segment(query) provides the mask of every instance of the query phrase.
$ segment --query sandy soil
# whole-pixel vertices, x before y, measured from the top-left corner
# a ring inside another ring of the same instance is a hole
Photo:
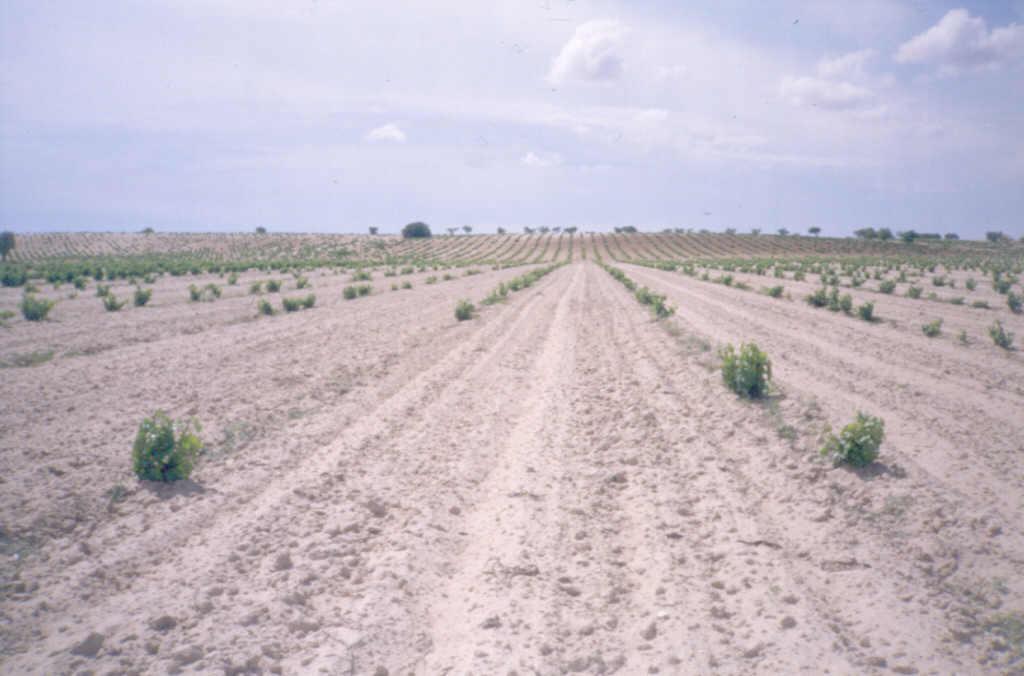
[[[623,269],[679,306],[677,318],[658,323],[606,273],[589,262],[565,266],[468,323],[453,320],[455,298],[479,299],[522,267],[346,302],[337,297],[342,279],[312,277],[319,304],[311,310],[254,321],[244,279],[237,296],[197,307],[175,288],[154,294],[154,306],[109,316],[96,304],[39,326],[18,323],[0,332],[0,356],[44,345],[58,356],[40,366],[6,369],[0,429],[3,595],[0,605],[0,670],[12,673],[155,673],[174,672],[380,674],[615,673],[1012,673],[1023,665],[1018,625],[1024,613],[1024,455],[1024,367],[1019,353],[1006,355],[979,344],[963,348],[886,324],[868,325],[802,306],[634,266]],[[157,407],[203,420],[210,449],[191,481],[167,487],[140,483],[130,475],[129,451],[138,421]],[[816,456],[817,438],[824,424],[843,425],[859,407],[883,415],[888,433],[880,464],[860,473],[829,466]],[[753,337],[775,358],[778,392],[766,403],[741,402],[725,390],[715,368],[714,345]]]

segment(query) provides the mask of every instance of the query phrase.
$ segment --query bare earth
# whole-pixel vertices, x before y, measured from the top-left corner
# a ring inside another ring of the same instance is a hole
[[[990,344],[978,314],[957,306],[872,296],[884,321],[873,325],[806,306],[799,283],[785,282],[796,300],[773,299],[667,272],[622,265],[634,280],[668,296],[678,315],[660,323],[596,264],[568,264],[469,322],[455,322],[456,299],[479,299],[526,268],[492,271],[426,286],[425,274],[389,279],[375,275],[373,296],[344,302],[342,276],[312,274],[316,308],[257,320],[247,274],[215,303],[187,303],[188,277],[158,280],[152,306],[106,314],[90,289],[56,306],[52,321],[0,328],[0,360],[53,351],[41,365],[5,368],[0,423],[0,672],[22,674],[195,672],[317,674],[1021,673],[1024,661],[1024,358]],[[130,449],[139,421],[157,409],[203,421],[207,451],[191,481],[166,487],[138,482],[130,471]],[[884,417],[887,436],[878,465],[862,471],[831,467],[816,454],[823,425],[843,426],[859,409]],[[717,345],[754,339],[774,359],[777,393],[766,403],[743,403],[725,389],[715,365]],[[919,313],[946,318],[944,338],[923,337]],[[1024,321],[998,310],[1008,328],[1024,339]],[[962,327],[976,339],[965,347],[950,337]],[[18,292],[4,289],[0,301],[12,308]],[[413,290],[386,290],[409,278]]]

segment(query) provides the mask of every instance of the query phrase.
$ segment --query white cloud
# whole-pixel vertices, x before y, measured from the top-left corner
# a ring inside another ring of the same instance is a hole
[[[597,20],[588,22],[577,27],[572,37],[563,47],[555,59],[547,76],[550,83],[559,84],[571,81],[598,82],[616,79],[621,74],[624,60],[622,53],[623,40],[625,28],[617,21]]]
[[[403,130],[394,123],[389,123],[371,130],[366,135],[366,140],[372,142],[387,142],[404,143],[406,140],[406,136]]]
[[[869,90],[845,81],[836,81],[813,77],[785,77],[780,84],[780,94],[793,105],[808,107],[818,107],[830,110],[849,110],[862,108],[872,103],[875,95]]]
[[[964,69],[992,67],[1024,56],[1024,27],[1014,23],[989,31],[983,18],[971,16],[966,9],[955,9],[950,11],[935,25],[900,46],[895,56],[896,61],[903,63],[932,64],[938,66],[943,72],[954,72]]]
[[[876,55],[875,50],[866,49],[835,57],[822,59],[817,66],[817,73],[824,78],[863,78],[865,74],[865,67]]]
[[[530,151],[525,154],[521,159],[521,163],[525,166],[533,168],[547,168],[561,165],[562,161],[561,156],[555,153],[537,153]]]

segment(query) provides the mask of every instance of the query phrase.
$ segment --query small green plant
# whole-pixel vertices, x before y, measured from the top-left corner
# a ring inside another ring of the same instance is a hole
[[[355,299],[359,295],[357,287],[352,285],[344,287],[343,291],[343,295],[344,299],[349,300]]]
[[[438,278],[435,276],[428,276],[425,281],[426,284],[431,285],[435,284],[438,282]]]
[[[302,306],[302,299],[298,298],[282,298],[282,306],[286,312],[294,312],[299,310]]]
[[[109,312],[116,312],[123,308],[127,301],[128,300],[119,301],[113,293],[110,293],[103,298],[103,302],[105,309]]]
[[[922,289],[920,287],[912,286],[907,289],[906,296],[913,299],[919,299],[922,293]]]
[[[1006,330],[1000,321],[996,320],[993,325],[989,327],[989,334],[994,344],[1004,349],[1011,350],[1014,335]]]
[[[72,281],[74,287],[79,290],[83,290],[86,288],[87,282],[85,278],[81,276],[76,276]]]
[[[874,302],[866,302],[857,307],[857,313],[859,317],[865,321],[871,322],[874,321]]]
[[[356,282],[365,281],[369,281],[373,279],[371,273],[365,270],[357,270],[352,276],[350,281]]]
[[[25,294],[19,305],[21,311],[24,318],[29,321],[41,321],[47,318],[48,313],[56,303],[56,301],[43,298],[38,298],[30,294]]]
[[[730,343],[719,352],[723,379],[728,387],[741,396],[752,399],[760,397],[767,393],[771,378],[771,364],[768,356],[753,343],[742,344],[738,353]]]
[[[143,282],[147,284],[154,284],[156,280],[156,275],[149,273],[144,275]]]
[[[965,301],[965,297],[954,297],[949,300],[950,304],[959,306],[964,305]]]
[[[188,287],[189,294],[189,298],[191,302],[197,302],[201,300],[202,296],[202,290],[198,287],[193,284]]]
[[[296,277],[296,289],[303,289],[308,287],[309,283],[308,279],[304,276]]]
[[[1022,311],[1022,304],[1024,304],[1024,296],[1009,292],[1007,295],[1007,303],[1010,311],[1016,314],[1020,314]]]
[[[146,480],[169,482],[189,478],[203,444],[198,436],[201,430],[199,425],[194,419],[184,423],[174,423],[163,411],[157,411],[152,418],[145,418],[140,426],[132,449],[133,469],[138,478]]]
[[[970,291],[974,291],[976,289],[977,283],[974,278],[968,278],[965,283],[966,288]]]
[[[925,324],[922,327],[922,332],[928,337],[937,337],[941,332],[942,320],[941,318]]]
[[[828,292],[825,287],[821,287],[806,297],[806,302],[814,307],[825,307],[828,303]]]
[[[782,298],[784,291],[784,287],[781,285],[777,285],[765,289],[765,293],[770,297],[775,298]]]
[[[411,282],[405,279],[402,283],[401,288],[404,290],[408,290],[413,288],[413,286]]]
[[[259,301],[257,306],[259,314],[266,316],[271,316],[275,314],[272,304],[265,298],[261,298]]]
[[[855,467],[864,467],[877,460],[879,449],[884,438],[884,423],[880,418],[858,412],[855,421],[845,426],[838,436],[827,430],[824,444],[821,450],[821,454],[832,459],[837,463],[847,463]]]
[[[222,293],[221,287],[213,283],[209,283],[204,287],[203,291],[207,299],[212,301],[221,297]]]
[[[450,281],[454,279],[454,278],[451,274],[447,273],[445,273],[442,278],[442,281]]]
[[[144,306],[151,300],[152,294],[152,289],[142,289],[141,287],[137,287],[134,293],[134,305],[138,307]]]
[[[851,294],[843,294],[839,299],[839,308],[844,314],[848,315],[852,314],[853,306],[853,300]]]
[[[268,280],[266,283],[267,292],[271,293],[275,293],[280,291],[282,283],[281,280]]]
[[[250,284],[249,291],[250,295],[259,295],[262,291],[262,282],[258,281]]]
[[[236,285],[238,282],[238,275],[236,272],[232,272],[228,275],[227,282],[230,285]]]
[[[455,316],[458,321],[463,321],[472,319],[476,308],[469,300],[461,300],[456,304],[455,311]]]
[[[896,282],[892,280],[885,280],[880,283],[878,290],[882,293],[886,294],[890,294],[894,291],[896,286]]]
[[[302,307],[305,309],[311,309],[315,305],[316,299],[315,295],[311,293],[302,298],[301,301]]]
[[[958,342],[962,345],[969,345],[969,338],[966,330],[960,330],[958,334]]]
[[[110,285],[101,284],[97,284],[96,289],[96,297],[103,297],[110,293]]]
[[[359,296],[365,296],[369,295],[372,291],[372,286],[369,284],[361,284],[356,287]]]

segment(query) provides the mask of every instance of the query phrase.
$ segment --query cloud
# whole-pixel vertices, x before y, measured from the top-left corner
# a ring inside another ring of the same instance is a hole
[[[403,130],[394,123],[389,123],[371,130],[366,135],[366,140],[372,142],[385,142],[404,143],[406,140],[406,136]]]
[[[866,49],[835,57],[822,59],[817,66],[817,74],[824,78],[865,78],[865,65],[876,57],[876,52],[870,49]]]
[[[835,81],[813,77],[785,77],[780,84],[780,94],[793,105],[805,107],[818,107],[830,110],[852,110],[866,107],[874,101],[874,95],[870,90],[845,81]]]
[[[528,167],[535,168],[547,168],[561,165],[562,161],[561,156],[555,153],[535,153],[531,151],[525,154],[521,159],[521,164]]]
[[[966,69],[994,67],[1024,55],[1024,27],[1014,23],[989,31],[983,18],[971,16],[966,9],[955,9],[948,12],[937,24],[901,45],[894,56],[897,62],[911,64],[929,64],[938,66],[943,72],[951,73]]]
[[[598,82],[614,80],[621,74],[624,60],[622,51],[625,28],[617,21],[598,20],[588,22],[577,27],[571,39],[564,45],[552,64],[547,80],[555,85],[571,81]]]

